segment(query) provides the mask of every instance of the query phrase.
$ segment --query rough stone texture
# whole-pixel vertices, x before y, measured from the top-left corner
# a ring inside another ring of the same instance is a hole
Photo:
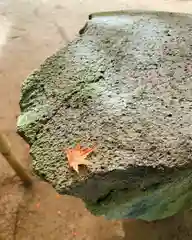
[[[52,184],[59,192],[76,196],[84,200],[89,210],[98,215],[104,215],[110,219],[119,218],[134,218],[148,220],[153,220],[167,217],[192,206],[192,178],[191,169],[192,151],[191,122],[192,112],[192,22],[191,16],[171,13],[135,12],[123,12],[119,13],[103,13],[91,15],[87,24],[80,32],[80,36],[68,45],[46,60],[44,64],[23,82],[20,105],[21,109],[21,115],[18,120],[18,132],[31,144],[31,153],[33,157],[33,167],[36,173]],[[71,146],[79,141],[86,145],[98,144],[97,150],[90,156],[90,160],[93,164],[88,171],[78,175],[69,168],[66,158],[61,149]]]

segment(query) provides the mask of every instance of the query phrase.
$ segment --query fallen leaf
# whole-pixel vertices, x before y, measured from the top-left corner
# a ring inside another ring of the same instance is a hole
[[[71,233],[75,236],[77,236],[77,232],[73,232]]]
[[[72,168],[78,173],[79,173],[78,166],[81,165],[86,165],[92,164],[87,160],[85,159],[90,153],[94,151],[95,147],[89,148],[84,148],[79,144],[77,144],[76,147],[72,148],[69,148],[63,151],[66,153],[69,165]]]

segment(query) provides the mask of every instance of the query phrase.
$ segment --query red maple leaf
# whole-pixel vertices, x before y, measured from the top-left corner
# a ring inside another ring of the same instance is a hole
[[[69,165],[72,168],[78,173],[79,173],[78,166],[81,165],[86,165],[92,164],[87,160],[85,159],[90,153],[94,151],[95,147],[95,146],[91,148],[84,148],[79,144],[77,144],[76,147],[72,148],[65,149],[64,152],[66,153]]]

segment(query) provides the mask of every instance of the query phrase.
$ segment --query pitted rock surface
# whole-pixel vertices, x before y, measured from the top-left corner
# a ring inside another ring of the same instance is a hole
[[[82,198],[85,202],[88,209],[97,215],[104,215],[110,219],[121,218],[135,218],[149,220],[159,219],[170,216],[181,210],[191,208],[192,202],[192,176],[191,172],[192,154],[192,27],[191,15],[149,12],[116,12],[108,13],[93,14],[76,39],[48,59],[24,81],[20,100],[21,114],[18,120],[18,132],[31,144],[31,154],[33,158],[33,170],[40,176],[52,184],[58,192],[69,194]],[[88,169],[79,175],[70,169],[62,149],[70,147],[79,142],[87,147],[97,143],[96,151],[88,158],[92,164]]]

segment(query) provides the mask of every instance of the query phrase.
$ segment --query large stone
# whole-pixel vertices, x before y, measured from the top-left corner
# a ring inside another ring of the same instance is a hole
[[[101,13],[91,15],[89,20],[76,39],[48,59],[24,81],[20,100],[21,114],[18,120],[18,132],[30,143],[34,172],[52,184],[58,192],[79,197],[85,201],[87,208],[97,215],[104,215],[110,219],[121,218],[132,218],[148,220],[162,219],[192,206],[192,175],[191,171],[192,153],[192,22],[191,16],[178,14],[149,12],[119,12],[115,13]],[[79,142],[87,146],[97,143],[97,150],[90,156],[90,160],[93,164],[88,171],[78,175],[68,167],[67,159],[62,150]]]

